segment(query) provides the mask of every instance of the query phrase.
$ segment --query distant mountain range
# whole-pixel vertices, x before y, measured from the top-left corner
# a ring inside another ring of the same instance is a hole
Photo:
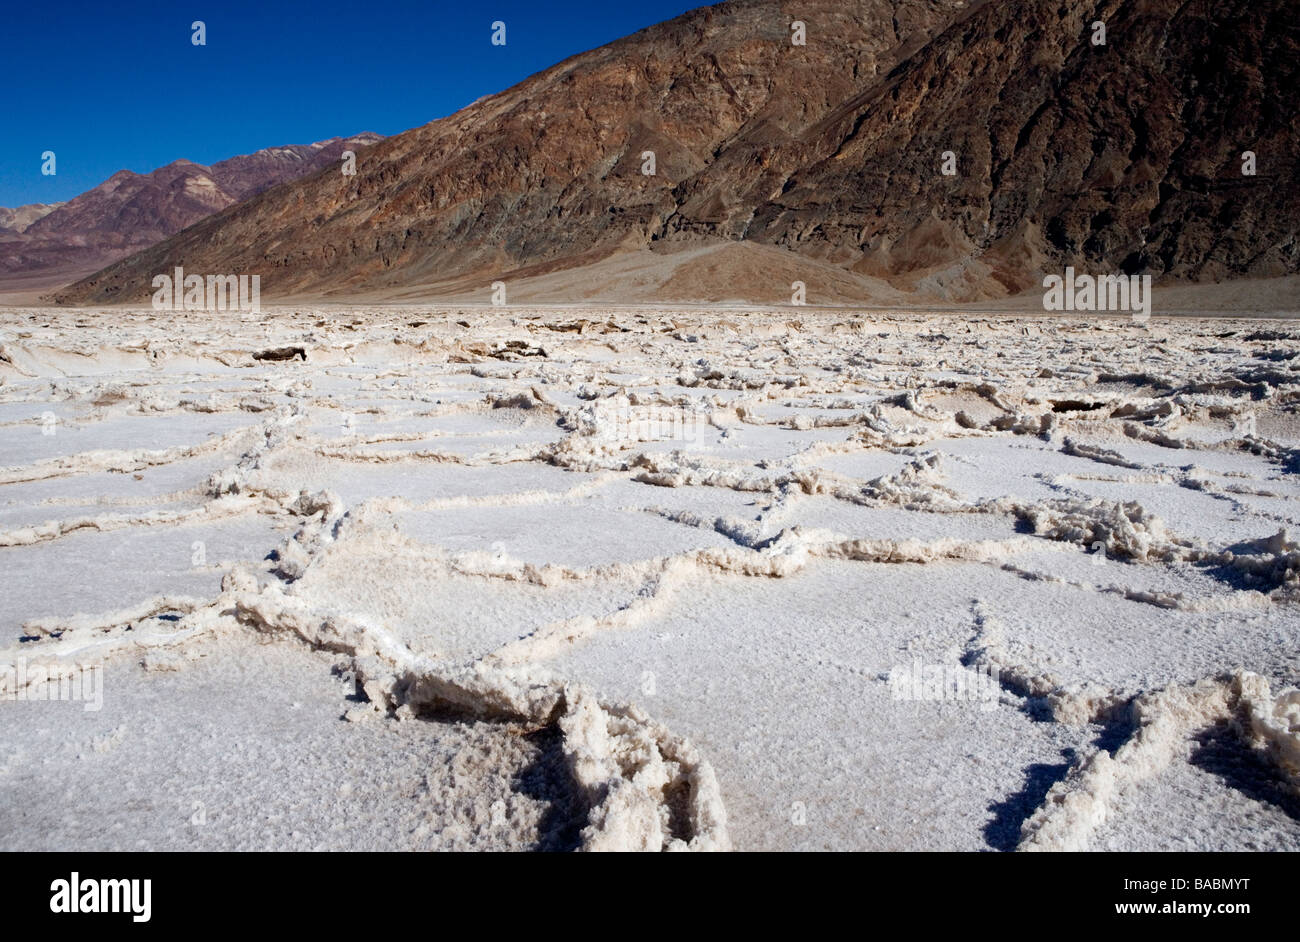
[[[806,281],[808,301],[992,300],[1040,286],[1044,271],[1145,272],[1165,281],[1272,277],[1300,272],[1300,21],[1291,0],[803,0],[735,0],[695,11],[572,58],[446,118],[378,142],[358,158],[357,175],[312,173],[243,201],[54,295],[68,302],[139,302],[149,298],[151,277],[181,264],[194,273],[261,273],[263,296],[486,297],[495,279],[517,287],[516,301],[541,284],[551,300],[605,297],[790,300],[792,279]],[[186,206],[220,208],[203,184],[187,180],[158,184]],[[74,215],[74,201],[33,224],[29,232]],[[144,225],[115,207],[123,240]],[[1255,155],[1256,175],[1242,175],[1247,150]]]
[[[269,148],[205,166],[181,159],[143,176],[128,170],[119,171],[103,183],[63,204],[31,204],[15,209],[0,208],[0,290],[8,283],[37,280],[56,286],[165,239],[209,215],[287,181],[339,162],[344,150],[362,148],[383,139],[377,134],[367,133],[310,144]]]
[[[9,236],[19,235],[25,231],[28,226],[64,204],[60,203],[45,204],[40,202],[21,206],[12,209],[0,207],[0,239]]]

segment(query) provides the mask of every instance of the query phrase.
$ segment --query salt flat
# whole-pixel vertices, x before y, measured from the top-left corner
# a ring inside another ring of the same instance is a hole
[[[5,849],[102,848],[1078,849],[1300,849],[1300,327],[1283,320],[1047,317],[761,309],[302,307],[243,314],[19,308],[0,309],[0,666],[0,845]],[[102,669],[102,709],[46,700],[18,664]],[[299,348],[288,360],[255,355]]]

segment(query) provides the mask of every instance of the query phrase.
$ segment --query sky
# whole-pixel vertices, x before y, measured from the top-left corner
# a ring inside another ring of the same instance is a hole
[[[636,0],[632,3],[585,0],[350,1],[346,0],[185,0],[181,2],[73,2],[9,3],[0,19],[6,78],[0,105],[0,207],[66,200],[96,185],[123,168],[146,174],[181,157],[204,164],[271,146],[299,144],[365,131],[391,135],[447,115],[485,95],[501,91],[563,59],[706,4],[708,0]],[[505,46],[491,44],[493,22],[505,23]],[[194,45],[193,22],[203,21],[207,45]],[[46,151],[54,152],[54,175],[42,174]]]

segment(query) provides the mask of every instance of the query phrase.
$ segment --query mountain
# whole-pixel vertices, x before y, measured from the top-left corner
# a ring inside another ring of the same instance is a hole
[[[27,227],[44,216],[63,205],[62,203],[45,204],[41,203],[33,203],[11,209],[0,207],[0,238],[9,235],[18,235],[25,231]]]
[[[84,274],[171,236],[205,217],[276,185],[338,162],[344,150],[366,147],[382,138],[370,132],[345,139],[337,138],[312,144],[270,148],[205,166],[181,159],[148,174],[120,171],[98,186],[65,203],[42,208],[41,204],[0,212],[0,262],[0,287],[21,279],[57,278],[54,284],[65,284],[74,272]],[[22,228],[5,223],[9,219],[26,221]]]
[[[262,274],[264,295],[430,296],[485,293],[493,280],[615,297],[623,274],[642,297],[789,298],[791,276],[805,275],[809,301],[913,297],[960,301],[1003,297],[1040,284],[1044,271],[1144,272],[1170,280],[1264,278],[1300,272],[1300,120],[1300,25],[1291,0],[1037,0],[965,3],[960,0],[735,0],[695,11],[573,58],[450,116],[377,143],[358,159],[356,176],[319,172],[237,204],[54,295],[68,302],[139,301],[149,297],[151,276],[183,264],[190,272]],[[1242,151],[1256,153],[1257,176],[1242,176]],[[806,24],[806,46],[790,43],[795,18]],[[645,150],[655,151],[656,175],[641,173]],[[1105,45],[1093,44],[1095,20],[1105,22]],[[949,151],[956,175],[940,172]]]

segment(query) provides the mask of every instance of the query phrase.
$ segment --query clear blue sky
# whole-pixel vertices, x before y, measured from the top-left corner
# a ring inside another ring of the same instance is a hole
[[[480,97],[501,90],[561,60],[709,2],[705,0],[467,0],[463,2],[388,0],[349,2],[345,0],[187,0],[183,2],[21,2],[7,3],[0,17],[6,87],[0,105],[0,207],[70,199],[122,169],[145,173],[182,157],[204,164],[269,146],[306,143],[362,131],[394,134],[451,113]],[[191,22],[206,23],[207,46],[191,44]],[[41,175],[41,153],[55,151],[57,175]],[[506,46],[491,45],[491,23],[506,22]]]

